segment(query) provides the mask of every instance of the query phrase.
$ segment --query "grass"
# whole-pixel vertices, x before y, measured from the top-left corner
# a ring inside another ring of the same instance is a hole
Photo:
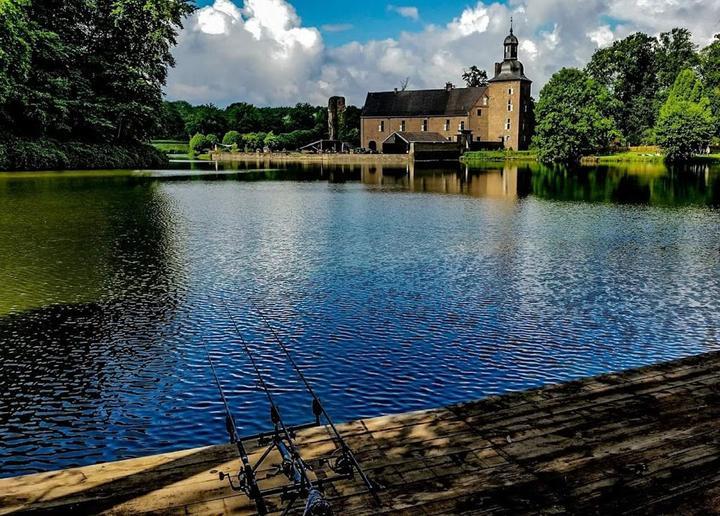
[[[172,140],[155,140],[150,143],[155,147],[155,148],[162,152],[166,154],[188,154],[189,150],[189,143],[184,141]]]
[[[632,162],[660,162],[664,161],[664,156],[659,153],[646,152],[631,151],[623,152],[593,157],[588,157],[589,160],[597,160],[598,163],[609,163]]]
[[[660,163],[664,162],[664,155],[658,152],[649,152],[629,151],[619,153],[597,156],[591,156],[584,159],[585,162],[589,162],[602,164],[625,163]],[[720,154],[712,154],[710,155],[697,155],[692,161],[698,162],[715,163],[720,162]]]
[[[537,160],[537,153],[534,151],[511,151],[497,150],[495,151],[478,151],[466,153],[463,157],[463,161],[467,162],[486,161],[505,161],[509,160],[528,161],[533,161]]]

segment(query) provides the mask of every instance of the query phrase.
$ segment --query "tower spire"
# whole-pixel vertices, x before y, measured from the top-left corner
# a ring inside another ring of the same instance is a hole
[[[511,15],[510,24],[510,34],[513,35],[513,18]]]

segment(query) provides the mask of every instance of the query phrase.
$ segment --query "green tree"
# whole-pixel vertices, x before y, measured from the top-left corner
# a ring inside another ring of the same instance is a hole
[[[192,153],[201,153],[209,148],[209,143],[205,135],[197,133],[190,139],[189,146],[189,151]]]
[[[692,42],[692,34],[687,28],[675,28],[671,31],[663,33],[659,36],[655,53],[658,85],[665,98],[680,72],[688,68],[698,68],[700,61],[697,45]]]
[[[242,135],[237,131],[228,131],[224,136],[222,142],[225,145],[237,145],[239,146],[242,142]]]
[[[612,46],[596,51],[586,69],[593,78],[608,89],[613,96],[620,102],[616,119],[618,128],[632,146],[642,143],[643,135],[654,125],[659,107],[656,97],[659,87],[656,57],[657,39],[642,33],[637,33],[615,42]]]
[[[606,88],[586,73],[577,69],[565,68],[555,74],[541,91],[535,114],[537,118],[536,133],[533,143],[537,147],[540,160],[547,163],[577,163],[583,155],[594,153],[609,146],[612,142],[620,137],[612,114],[617,108],[617,104]]]
[[[462,79],[468,87],[480,87],[488,85],[488,73],[484,70],[480,70],[475,64],[468,69],[463,71]]]
[[[655,131],[658,143],[664,150],[667,160],[673,162],[688,160],[695,154],[703,150],[709,143],[713,133],[714,123],[709,98],[705,95],[702,82],[694,70],[686,69],[679,74],[660,113]]]
[[[701,70],[703,77],[706,92],[710,100],[712,110],[715,120],[715,136],[720,138],[720,34],[715,36],[715,41],[701,52]]]

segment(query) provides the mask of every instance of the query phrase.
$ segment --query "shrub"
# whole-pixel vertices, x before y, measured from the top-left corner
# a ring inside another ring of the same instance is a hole
[[[208,148],[208,143],[207,139],[204,135],[200,133],[196,133],[191,139],[189,143],[189,148],[190,152],[197,153],[202,152]]]
[[[232,146],[234,145],[238,145],[242,143],[242,135],[237,131],[228,131],[224,136],[222,142],[224,145],[228,145]]]
[[[206,136],[207,148],[208,150],[214,148],[219,142],[219,141],[218,137],[214,134],[209,134]]]
[[[263,148],[265,139],[267,134],[263,132],[257,133],[248,133],[243,136],[243,140],[244,145],[252,151]]]
[[[51,140],[25,140],[12,138],[0,145],[0,170],[13,171],[59,170],[68,169],[115,169],[138,168],[161,168],[167,166],[168,161],[165,155],[151,145],[139,144],[120,145],[67,142],[59,142]]]

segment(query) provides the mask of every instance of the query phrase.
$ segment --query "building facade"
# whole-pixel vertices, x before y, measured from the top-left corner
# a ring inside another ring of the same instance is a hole
[[[531,81],[524,74],[524,67],[518,59],[519,42],[512,29],[504,42],[504,60],[495,64],[495,74],[485,87],[454,88],[450,83],[444,89],[434,90],[375,92],[369,93],[361,116],[361,144],[364,148],[381,151],[385,141],[396,132],[435,132],[452,141],[460,141],[468,148],[497,147],[501,145],[508,149],[524,150],[529,147],[533,132],[532,121]]]

